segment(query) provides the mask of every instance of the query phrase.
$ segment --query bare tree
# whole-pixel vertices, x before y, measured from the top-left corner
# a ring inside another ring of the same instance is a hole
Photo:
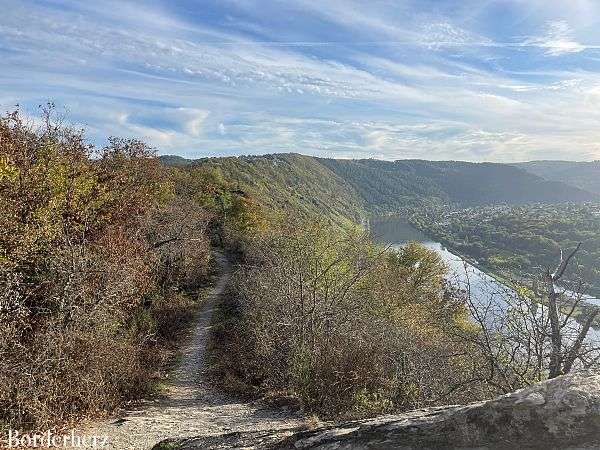
[[[210,252],[210,240],[207,232],[211,216],[207,211],[192,201],[184,199],[175,199],[168,204],[154,210],[146,216],[144,224],[146,235],[152,249],[161,261],[159,275],[161,281],[177,282],[189,288],[203,279],[209,266]]]
[[[571,344],[570,348],[566,348],[563,342],[562,331],[565,325],[560,322],[559,317],[560,313],[559,308],[559,302],[560,294],[556,289],[556,285],[562,278],[568,265],[571,260],[579,250],[582,244],[580,242],[575,249],[564,259],[562,250],[559,264],[556,270],[552,274],[548,268],[545,275],[551,331],[551,337],[552,349],[550,355],[549,374],[549,378],[553,378],[570,372],[575,362],[581,358],[583,344],[589,332],[591,326],[594,320],[600,311],[596,307],[587,317],[574,340]],[[567,316],[569,319],[575,310],[573,306]],[[580,297],[577,302],[581,301]]]
[[[544,293],[532,292],[528,289],[507,287],[488,277],[475,278],[465,266],[466,281],[459,287],[471,316],[479,329],[479,333],[464,333],[461,337],[476,347],[487,364],[479,369],[479,377],[502,392],[508,392],[539,381],[565,374],[578,367],[590,367],[596,365],[600,358],[600,342],[594,342],[590,338],[591,327],[600,310],[586,305],[582,292],[561,291],[557,284],[562,279],[569,264],[581,246],[581,243],[566,257],[561,256],[558,268],[552,273],[548,268],[543,275],[545,286]],[[576,321],[575,312],[583,312]]]
[[[487,390],[470,378],[470,366],[480,366],[471,355],[470,348],[447,334],[463,316],[464,308],[457,298],[446,295],[443,285],[445,266],[436,253],[416,244],[409,244],[397,251],[374,246],[367,235],[331,229],[325,224],[301,224],[272,231],[251,243],[250,255],[233,275],[227,300],[235,309],[237,316],[235,325],[217,327],[215,335],[220,341],[222,367],[235,367],[232,375],[279,392],[292,392],[303,400],[308,408],[325,415],[378,413],[430,405],[467,402],[487,397]]]

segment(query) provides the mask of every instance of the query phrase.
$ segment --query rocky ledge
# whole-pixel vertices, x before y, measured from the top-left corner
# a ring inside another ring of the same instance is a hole
[[[422,409],[403,414],[383,416],[368,420],[348,422],[306,431],[233,433],[217,436],[210,436],[164,442],[154,448],[203,449],[259,448],[278,449],[428,449],[523,449],[527,448],[562,449],[600,448],[600,374],[592,371],[582,371],[534,385],[489,401],[462,406]]]

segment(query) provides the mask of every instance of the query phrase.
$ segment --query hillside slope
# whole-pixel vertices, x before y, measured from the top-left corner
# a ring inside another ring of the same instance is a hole
[[[377,160],[344,160],[319,158],[295,154],[267,155],[200,159],[189,163],[208,168],[218,168],[227,180],[250,192],[273,210],[286,210],[291,207],[304,215],[319,214],[341,219],[356,220],[368,213],[380,213],[397,211],[406,207],[421,206],[425,203],[457,204],[463,206],[504,203],[517,204],[540,202],[552,203],[593,201],[600,199],[599,195],[556,181],[547,180],[510,165],[491,163],[474,163],[451,161],[439,162],[419,160],[401,160],[392,162]],[[180,165],[184,162],[179,158],[163,157],[163,163]]]
[[[556,161],[530,161],[532,162],[518,163],[513,165],[548,180],[559,181],[600,195],[600,161],[584,162]]]
[[[468,205],[506,203],[515,204],[542,202],[591,201],[597,199],[597,195],[582,190],[559,182],[546,180],[509,165],[492,163],[473,163],[454,161],[401,160],[392,162],[372,160],[344,160],[322,159],[321,162],[352,185],[368,205],[377,209],[392,210],[428,199],[448,203]]]
[[[323,216],[342,223],[347,220],[358,221],[365,215],[365,204],[353,187],[314,158],[297,154],[275,154],[271,155],[197,159],[193,164],[206,168],[218,169],[226,180],[251,194],[260,201],[271,211],[294,211],[303,216]]]

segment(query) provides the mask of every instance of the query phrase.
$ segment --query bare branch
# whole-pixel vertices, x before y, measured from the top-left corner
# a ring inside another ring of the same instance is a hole
[[[561,259],[559,265],[552,276],[553,283],[559,281],[562,277],[570,261],[579,250],[582,244],[583,243],[579,242],[575,249],[568,255],[566,259],[563,259],[563,254],[561,249]]]
[[[600,312],[600,309],[596,308],[588,317],[579,333],[577,338],[574,343],[565,360],[563,369],[563,373],[569,373],[575,361],[580,355],[580,351],[583,343],[585,339],[594,320]]]

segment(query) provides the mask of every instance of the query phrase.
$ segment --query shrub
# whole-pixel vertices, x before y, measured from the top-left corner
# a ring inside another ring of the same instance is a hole
[[[150,391],[156,370],[164,363],[179,330],[188,323],[195,300],[183,292],[204,280],[208,271],[210,250],[206,229],[207,214],[199,205],[174,198],[172,184],[152,151],[138,140],[111,139],[108,146],[99,150],[85,142],[82,132],[57,125],[48,112],[43,128],[33,128],[16,112],[0,118],[0,254],[0,424],[13,428],[48,428],[87,414],[94,415],[109,411],[125,400],[134,399]]]
[[[416,244],[397,250],[382,249],[375,246],[364,236],[350,233],[345,235],[317,225],[274,232],[255,242],[246,261],[235,274],[215,332],[215,347],[219,348],[220,369],[228,380],[237,379],[258,392],[272,392],[299,397],[307,409],[328,417],[344,415],[356,416],[478,398],[486,394],[483,390],[468,383],[470,368],[477,363],[452,337],[452,330],[463,326],[465,311],[462,304],[444,291],[445,267],[436,254]]]

